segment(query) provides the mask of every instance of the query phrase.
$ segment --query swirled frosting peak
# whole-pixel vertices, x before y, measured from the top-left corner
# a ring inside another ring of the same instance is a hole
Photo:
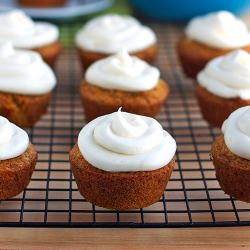
[[[224,56],[218,57],[212,60],[206,65],[205,69],[200,72],[197,77],[198,83],[209,91],[215,95],[225,98],[236,98],[238,97],[244,100],[250,99],[250,54],[242,50],[236,50]]]
[[[89,67],[86,72],[86,79],[89,84],[95,85],[105,89],[113,89],[125,91],[134,92],[145,91],[153,89],[157,85],[160,75],[159,70],[138,58],[130,55],[125,51],[127,50],[122,50],[115,55],[102,59],[96,62]]]
[[[76,42],[77,46],[83,49],[108,54],[117,52],[123,48],[126,47],[130,53],[142,50],[152,45],[156,42],[156,37],[153,31],[149,28],[140,24],[136,19],[130,16],[123,16],[114,14],[110,14],[95,18],[91,20],[77,33],[76,38]]]
[[[247,27],[243,21],[236,17],[232,13],[225,11],[218,11],[220,12],[211,13],[207,15],[193,18],[189,23],[186,30],[186,35],[190,38],[194,40],[212,47],[220,49],[230,49],[239,48],[250,44],[250,34]]]
[[[19,10],[9,11],[11,12],[0,13],[0,42],[11,41],[15,47],[20,48],[30,49],[43,46],[51,43],[56,41],[59,35],[58,28],[54,25],[49,23],[43,22],[35,22],[30,18],[23,12]]]
[[[29,144],[29,139],[27,133],[23,130],[15,125],[11,123],[5,118],[1,116],[0,117],[0,161],[3,160],[11,159],[19,156],[24,153],[27,149]]]
[[[229,150],[233,153],[240,157],[250,160],[250,106],[246,106],[246,107],[239,108],[238,110],[234,111],[224,123],[222,127],[222,130],[224,134],[224,137],[225,143]]]
[[[32,51],[22,50],[15,50],[10,42],[0,43],[0,91],[4,92],[20,94],[29,95],[37,95],[44,94],[49,92],[55,87],[56,81],[53,71],[43,61],[38,53]]]
[[[143,121],[139,116],[135,116],[131,118],[130,120],[128,116],[128,120],[123,116],[121,112],[121,108],[120,108],[117,113],[117,114],[114,118],[111,124],[111,127],[113,131],[116,135],[125,137],[130,138],[140,136],[146,131],[148,127],[146,122]]]
[[[85,159],[93,166],[102,170],[112,172],[149,171],[161,168],[169,163],[172,159],[176,151],[176,145],[175,141],[167,131],[163,130],[161,125],[157,121],[152,118],[132,114],[124,112],[123,113],[120,108],[117,112],[97,118],[86,125],[81,131],[78,138],[78,144],[80,151]]]

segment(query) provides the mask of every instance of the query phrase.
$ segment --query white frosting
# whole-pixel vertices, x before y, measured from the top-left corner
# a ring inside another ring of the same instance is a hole
[[[154,32],[149,28],[140,24],[138,20],[130,16],[122,16],[113,14],[109,14],[95,18],[91,20],[77,33],[76,38],[76,42],[77,46],[83,49],[103,53],[115,53],[119,51],[125,47],[130,53],[142,50],[156,43],[156,37]]]
[[[145,91],[153,89],[157,85],[160,75],[160,73],[158,69],[148,64],[140,59],[135,57],[131,57],[127,52],[123,50],[115,55],[98,61],[93,64],[87,69],[86,74],[86,79],[88,83],[101,87],[105,89],[112,89],[133,92]]]
[[[220,49],[228,49],[239,48],[250,44],[250,34],[247,27],[243,21],[236,17],[232,13],[225,11],[218,11],[220,12],[211,13],[207,15],[199,17],[195,17],[189,22],[185,32],[188,37],[194,40],[212,47]]]
[[[19,156],[24,153],[27,149],[29,144],[29,139],[27,133],[23,130],[15,125],[11,123],[5,118],[1,116],[0,117],[0,161],[3,160],[11,159]]]
[[[29,49],[45,46],[58,40],[59,34],[58,28],[54,25],[49,23],[43,22],[34,22],[27,16],[21,11],[17,10],[4,13],[0,13],[0,42],[11,41],[16,48]]]
[[[224,134],[224,138],[226,146],[227,146],[230,151],[240,157],[250,160],[250,106],[248,106],[240,108],[232,113],[231,114],[227,120],[223,123],[222,130]]]
[[[21,94],[32,95],[38,95],[47,93],[51,91],[54,87],[56,83],[56,79],[54,74],[52,70],[42,60],[41,56],[37,53],[32,51],[20,50],[14,50],[11,43],[0,43],[0,91],[4,92]]]
[[[114,113],[97,118],[86,125],[81,131],[78,138],[78,146],[84,158],[92,165],[97,168],[110,172],[151,171],[163,167],[169,163],[175,155],[176,149],[176,142],[167,131],[163,130],[162,127],[155,119],[123,112],[119,111]]]
[[[198,83],[205,88],[211,93],[218,96],[225,98],[235,98],[239,97],[243,100],[250,100],[250,54],[242,50],[236,50],[224,56],[218,57],[212,60],[206,65],[205,69],[200,72],[197,77]]]

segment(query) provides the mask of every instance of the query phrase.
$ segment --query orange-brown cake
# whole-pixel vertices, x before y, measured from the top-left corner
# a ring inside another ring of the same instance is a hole
[[[80,93],[82,102],[85,112],[85,119],[89,121],[99,116],[111,113],[115,111],[120,107],[125,111],[137,114],[154,117],[160,110],[169,95],[169,87],[163,80],[159,79],[159,70],[153,67],[135,57],[131,57],[124,51],[111,57],[104,59],[98,61],[89,67],[85,76],[86,79],[80,84]]]
[[[249,150],[250,146],[249,142],[250,130],[250,105],[239,109],[233,112],[223,126],[223,134],[225,135],[220,135],[215,141],[212,146],[211,155],[215,168],[216,172],[216,176],[222,189],[223,189],[225,193],[236,198],[236,199],[247,202],[250,202],[250,152]]]
[[[204,119],[213,126],[220,127],[226,118],[235,110],[239,108],[250,104],[250,74],[248,68],[250,65],[250,56],[247,52],[240,50],[234,51],[225,56],[214,59],[208,63],[204,70],[199,73],[197,78],[198,84],[196,87],[196,94],[201,111]]]
[[[27,133],[13,124],[12,124],[5,118],[0,116],[0,130],[1,136],[0,141],[1,145],[0,152],[0,201],[17,195],[23,191],[27,186],[30,182],[31,176],[35,167],[37,159],[37,153],[33,146],[29,141]]]
[[[98,206],[111,209],[117,209],[121,210],[142,208],[158,201],[163,193],[171,174],[175,164],[175,158],[176,144],[174,140],[167,132],[163,130],[160,124],[152,118],[134,115],[127,113],[118,111],[118,112],[95,119],[84,127],[80,133],[78,138],[78,142],[73,148],[70,153],[70,161],[72,170],[80,193],[90,202]]]
[[[15,50],[10,43],[5,43],[0,46],[0,114],[8,118],[12,122],[22,127],[32,127],[47,110],[51,96],[51,92],[56,84],[56,79],[54,74],[50,67],[42,61],[41,56],[36,52],[25,50]]]
[[[44,47],[34,48],[33,50],[39,53],[43,59],[50,67],[55,68],[55,65],[58,58],[60,54],[61,50],[61,44],[57,41],[48,45],[42,46]]]
[[[169,87],[163,80],[159,80],[157,86],[153,89],[149,91],[139,92],[135,93],[131,93],[117,90],[108,90],[95,86],[84,81],[81,84],[80,88],[80,92],[81,98],[85,113],[85,117],[86,121],[90,121],[96,117],[111,113],[115,111],[120,107],[123,107],[123,110],[127,112],[153,117],[155,117],[160,111],[162,106],[167,98],[169,94]]]
[[[173,159],[165,166],[159,169],[152,171],[128,172],[121,173],[117,172],[108,172],[94,167],[84,159],[76,144],[70,153],[71,167],[76,180],[79,192],[90,202],[98,206],[113,209],[123,210],[140,208],[151,205],[153,203],[157,202],[161,197],[175,165],[175,160]]]
[[[155,33],[149,28],[140,24],[136,19],[130,16],[125,16],[110,14],[91,19],[77,34],[76,37],[76,44],[83,68],[85,69],[94,62],[109,56],[120,51],[120,50],[125,49],[131,54],[140,58],[150,63],[153,63],[155,59],[157,51],[156,38]]]
[[[5,12],[0,14],[1,31],[0,32],[0,42],[11,42],[15,48],[20,49],[26,49],[35,51],[41,54],[45,62],[47,62],[50,66],[54,67],[61,50],[61,46],[58,40],[59,38],[59,31],[57,27],[53,24],[46,22],[35,22],[23,12],[19,10],[13,10],[15,11]],[[39,1],[31,1],[34,2],[41,2]]]
[[[183,70],[186,75],[192,78],[196,78],[197,74],[202,70],[209,61],[216,57],[224,55],[233,50],[225,50],[213,48],[198,42],[194,41],[190,39],[186,36],[184,36],[178,41],[177,48],[177,49],[181,65],[182,65]],[[250,53],[250,45],[242,48],[244,50]]]
[[[66,2],[68,0],[17,0],[20,5],[29,7],[40,8],[45,8],[54,7],[63,6]]]
[[[246,26],[242,21],[234,16],[230,13],[225,11],[219,11],[221,12],[212,13],[202,17],[197,17],[191,20],[186,28],[185,35],[180,38],[177,44],[177,51],[183,70],[188,77],[196,78],[197,74],[201,71],[210,60],[216,57],[221,56],[235,49],[243,49],[250,53],[250,36]]]
[[[34,96],[14,94],[0,92],[0,114],[10,120],[10,121],[23,128],[27,128],[31,127],[39,120],[41,116],[47,112],[47,109],[50,102],[51,97],[51,93],[40,95]]]

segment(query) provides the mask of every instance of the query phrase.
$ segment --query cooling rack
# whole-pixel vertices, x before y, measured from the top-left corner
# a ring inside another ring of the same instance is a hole
[[[54,92],[52,101],[48,112],[36,126],[28,131],[31,139],[39,153],[39,160],[29,185],[25,191],[16,197],[0,202],[0,226],[31,227],[184,227],[207,226],[231,226],[250,225],[250,205],[236,200],[224,194],[217,182],[214,169],[209,156],[211,143],[221,130],[211,128],[202,118],[193,92],[194,82],[186,78],[182,73],[176,57],[175,44],[182,30],[181,26],[151,23],[152,28],[157,32],[159,40],[159,47],[157,64],[161,70],[162,76],[171,86],[171,94],[168,101],[157,118],[161,123],[175,138],[178,145],[176,166],[161,200],[150,206],[142,209],[126,211],[119,211],[104,209],[93,205],[86,201],[79,193],[70,169],[68,154],[76,141],[78,133],[85,123],[83,111],[79,99],[79,84],[83,75],[75,50],[72,45],[72,38],[80,24],[63,25],[62,30],[62,39],[65,45],[64,51],[59,60],[56,71],[58,78],[58,86]]]

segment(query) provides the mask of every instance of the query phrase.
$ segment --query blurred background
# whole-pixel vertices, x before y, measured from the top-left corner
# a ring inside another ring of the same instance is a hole
[[[21,9],[35,20],[46,20],[58,24],[60,31],[60,38],[64,45],[64,46],[71,45],[73,41],[73,36],[65,35],[70,27],[72,35],[84,24],[84,22],[97,15],[112,13],[134,15],[138,18],[144,21],[162,22],[166,24],[171,22],[171,24],[176,23],[184,23],[194,16],[201,15],[214,11],[221,10],[227,10],[241,16],[247,23],[250,28],[250,0],[187,0],[183,1],[179,0],[111,0],[53,0],[56,2],[61,3],[54,6],[47,7],[38,5],[43,2],[48,0],[0,0],[0,12],[16,9]]]
[[[212,11],[223,10],[228,10],[238,15],[242,14],[248,10],[250,6],[250,0],[204,0],[200,1],[196,0],[187,0],[183,1],[177,0],[119,0],[64,0],[60,2],[61,6],[52,6],[52,8],[48,8],[40,6],[39,8],[33,8],[36,4],[38,7],[39,0],[35,1],[28,0],[24,1],[20,0],[0,0],[0,11],[5,11],[18,8],[22,8],[27,14],[34,18],[43,19],[48,19],[56,21],[73,21],[80,18],[84,20],[92,15],[103,13],[114,12],[121,14],[130,14],[135,13],[140,16],[158,21],[175,21],[179,22],[186,21],[194,16],[201,15]]]

